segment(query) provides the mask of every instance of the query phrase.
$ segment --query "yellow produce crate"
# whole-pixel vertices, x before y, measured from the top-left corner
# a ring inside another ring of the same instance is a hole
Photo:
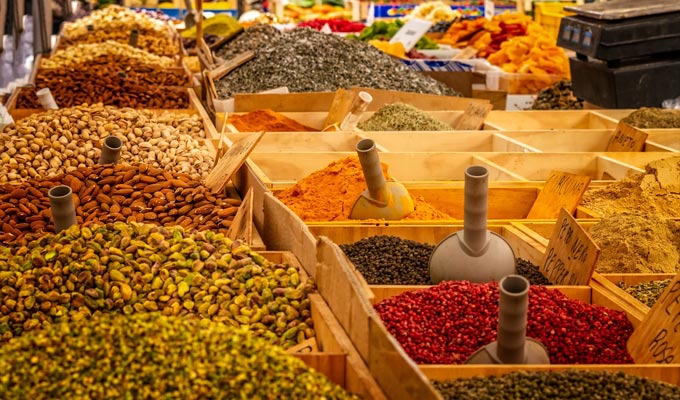
[[[563,16],[567,16],[576,15],[573,13],[564,11],[564,7],[569,6],[575,6],[578,4],[574,2],[541,2],[539,3],[535,3],[534,20],[542,26],[546,31],[550,33],[553,38],[557,39],[559,32],[560,23]]]

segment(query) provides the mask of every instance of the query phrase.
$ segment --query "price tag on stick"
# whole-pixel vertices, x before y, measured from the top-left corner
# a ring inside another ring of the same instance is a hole
[[[581,227],[566,209],[562,209],[551,237],[539,270],[553,285],[588,285],[601,250],[585,230]]]
[[[623,122],[619,122],[608,144],[606,151],[613,152],[638,152],[643,151],[648,134],[645,132]]]
[[[680,273],[672,281],[650,310],[630,337],[627,343],[628,350],[636,364],[668,364],[680,362]]]
[[[425,33],[429,30],[432,25],[431,21],[414,18],[407,21],[397,33],[392,38],[389,43],[401,42],[403,45],[406,52],[411,50]]]
[[[535,201],[527,216],[528,219],[552,219],[556,218],[562,208],[566,208],[569,212],[573,214],[588,186],[590,182],[591,178],[587,176],[582,176],[564,172],[556,171],[552,171],[545,184]]]
[[[245,161],[248,156],[259,142],[264,134],[264,131],[260,131],[244,138],[233,144],[206,178],[206,186],[210,189],[212,193],[217,193],[223,190],[234,174]]]

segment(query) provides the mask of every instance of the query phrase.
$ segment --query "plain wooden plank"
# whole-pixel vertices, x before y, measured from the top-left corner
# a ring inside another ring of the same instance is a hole
[[[342,353],[331,354],[315,353],[297,353],[292,355],[301,360],[310,367],[323,374],[331,381],[342,387],[346,387],[345,374],[347,366],[346,365],[346,355]]]
[[[493,110],[487,117],[487,122],[504,130],[516,131],[520,130],[577,129],[612,129],[616,126],[616,122],[608,118],[603,117],[588,110],[553,110],[547,111],[539,110],[517,111],[509,111]]]

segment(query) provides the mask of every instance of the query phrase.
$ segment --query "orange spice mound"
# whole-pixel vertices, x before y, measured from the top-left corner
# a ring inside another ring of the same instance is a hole
[[[366,184],[358,157],[352,156],[333,162],[323,169],[315,172],[299,181],[292,187],[275,194],[281,201],[306,222],[329,221],[346,221],[356,200],[366,188]],[[417,209],[405,219],[414,220],[453,219],[449,216],[436,210],[421,198],[414,199]],[[382,163],[383,172],[388,180],[390,178],[387,165]]]
[[[272,110],[265,109],[263,110],[256,110],[246,114],[238,115],[233,114],[228,117],[227,122],[234,126],[239,132],[255,132],[259,131],[274,132],[294,132],[319,131],[299,123],[296,121]]]

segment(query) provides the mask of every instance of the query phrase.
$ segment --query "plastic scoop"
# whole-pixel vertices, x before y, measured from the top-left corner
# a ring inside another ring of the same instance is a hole
[[[105,138],[101,151],[100,159],[99,160],[99,164],[113,164],[117,163],[120,157],[120,152],[122,148],[122,140],[115,136],[109,136]]]
[[[481,166],[471,166],[466,169],[465,174],[464,203],[464,225],[463,230],[452,234],[440,241],[433,251],[429,261],[429,269],[432,282],[436,284],[444,280],[466,280],[479,283],[493,281],[499,281],[504,276],[516,273],[514,252],[504,238],[497,234],[487,230],[488,188],[488,170]]]
[[[540,341],[526,337],[529,283],[527,279],[518,275],[508,275],[499,281],[499,315],[497,332],[497,340],[479,349],[468,358],[465,364],[550,364],[548,351]]]
[[[357,143],[356,148],[367,185],[367,189],[359,197],[353,205],[349,219],[371,219],[400,220],[407,216],[414,211],[414,203],[409,193],[403,185],[395,181],[386,181],[381,166],[377,150],[374,141],[370,139],[363,139]]]

